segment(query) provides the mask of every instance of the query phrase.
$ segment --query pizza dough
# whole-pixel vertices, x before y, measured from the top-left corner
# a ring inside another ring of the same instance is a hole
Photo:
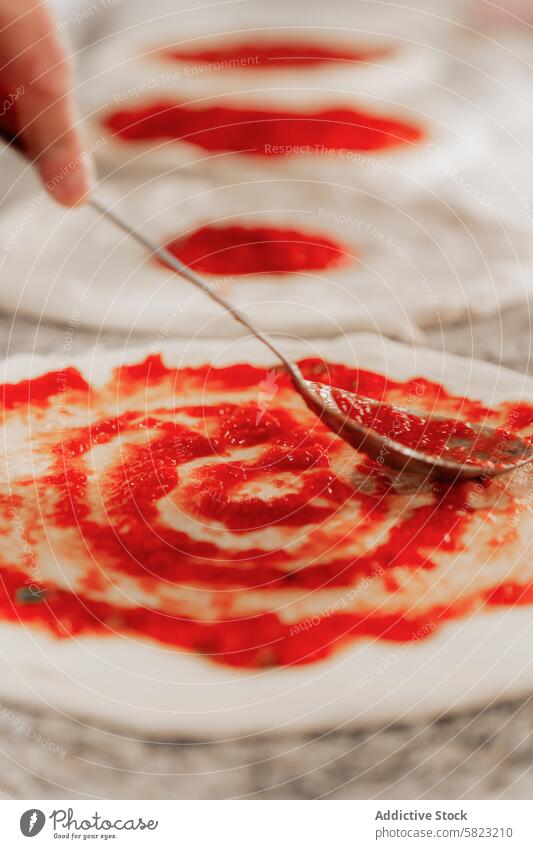
[[[187,261],[195,260],[208,281],[234,304],[240,306],[267,331],[287,331],[298,337],[313,335],[327,336],[362,328],[409,340],[420,327],[456,320],[467,314],[487,314],[526,298],[531,285],[525,269],[533,248],[528,229],[497,220],[490,209],[468,207],[469,197],[455,197],[455,193],[400,195],[394,203],[360,190],[340,185],[318,186],[310,180],[254,179],[219,184],[203,179],[183,179],[170,175],[141,182],[116,180],[99,191],[130,221],[162,244],[176,238],[175,251]],[[66,211],[44,198],[29,214],[27,200],[6,208],[0,220],[1,270],[0,306],[9,311],[60,321],[75,319],[86,326],[148,332],[156,337],[205,335],[234,336],[241,332],[238,324],[187,282],[149,257],[146,251],[90,209]]]
[[[450,19],[415,9],[412,13],[423,25],[414,45],[411,12],[393,6],[379,28],[370,3],[343,12],[343,28],[327,26],[332,10],[307,5],[301,10],[242,8],[190,12],[173,8],[146,22],[146,6],[128,10],[128,25],[86,55],[80,93],[95,128],[93,151],[110,176],[98,190],[119,203],[123,215],[158,239],[192,237],[207,226],[218,229],[241,227],[241,238],[261,239],[263,229],[278,230],[279,238],[330,239],[340,245],[339,264],[282,266],[288,273],[258,274],[256,265],[240,274],[212,272],[210,280],[267,330],[324,336],[365,329],[404,339],[416,337],[419,328],[495,311],[530,297],[532,252],[527,150],[532,146],[515,131],[520,114],[512,97],[520,71],[509,58],[503,82],[492,81],[493,45],[452,28],[459,9],[446,6]],[[144,252],[86,209],[68,213],[42,198],[27,197],[4,206],[0,224],[0,308],[61,322],[73,316],[84,325],[166,336],[234,336],[238,325],[183,282],[147,258]],[[182,88],[192,109],[235,104],[254,109],[318,109],[361,103],[384,114],[399,107],[433,126],[419,142],[385,150],[255,156],[193,151],[191,144],[165,144],[157,148],[115,143],[98,126],[100,111],[136,108],[142,101],[181,96]],[[284,63],[301,41],[316,59],[329,52],[340,58],[349,50],[375,57],[372,61],[317,61],[271,68],[267,60],[276,48]],[[232,61],[233,49],[249,59],[244,64]],[[165,47],[181,54],[172,60],[163,52]],[[454,43],[454,57],[439,48]],[[439,137],[440,130],[456,139]]]
[[[74,362],[43,357],[14,357],[3,365],[5,463],[2,474],[2,643],[0,697],[155,736],[219,737],[268,730],[312,730],[425,716],[525,693],[533,686],[529,647],[531,639],[531,467],[509,478],[444,487],[394,474],[346,446],[317,422],[276,369],[270,355],[249,339],[219,343],[177,343],[164,349],[96,352]],[[494,367],[361,334],[336,340],[285,345],[304,362],[305,373],[413,407],[499,423],[528,434],[533,426],[532,379]]]
[[[293,173],[325,179],[338,177],[364,181],[376,162],[394,168],[400,176],[414,176],[424,180],[432,178],[431,158],[426,155],[427,144],[435,145],[460,166],[486,148],[486,129],[468,102],[462,63],[449,61],[449,43],[462,33],[452,22],[455,10],[447,6],[447,15],[433,16],[425,10],[388,7],[386,18],[369,4],[339,3],[337,24],[332,25],[332,9],[313,4],[290,9],[284,4],[223,6],[197,10],[173,9],[154,17],[141,12],[142,25],[129,15],[122,30],[117,14],[117,32],[89,54],[82,66],[80,96],[97,158],[106,169],[128,167],[157,169],[188,166],[225,174],[259,169],[268,174]],[[386,190],[387,181],[373,175],[374,184]],[[484,95],[477,89],[474,96],[478,105]]]

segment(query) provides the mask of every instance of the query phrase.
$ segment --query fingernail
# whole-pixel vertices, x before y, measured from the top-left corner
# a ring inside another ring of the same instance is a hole
[[[70,173],[61,178],[57,183],[47,185],[47,187],[54,198],[61,203],[69,206],[73,206],[81,204],[90,190],[91,186],[84,172],[77,168],[76,171]]]
[[[57,168],[57,159],[55,163],[56,167],[51,175],[49,164],[43,164],[41,171],[46,188],[57,201],[65,205],[72,206],[82,204],[94,186],[94,174],[89,156],[81,155],[73,168],[73,159]]]

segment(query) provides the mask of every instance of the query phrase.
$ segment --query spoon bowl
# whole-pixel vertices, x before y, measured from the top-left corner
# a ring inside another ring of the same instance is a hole
[[[439,479],[492,477],[515,469],[533,460],[533,445],[505,429],[471,423],[442,416],[424,416],[400,407],[302,378],[301,392],[309,406],[325,424],[351,445],[385,465]]]

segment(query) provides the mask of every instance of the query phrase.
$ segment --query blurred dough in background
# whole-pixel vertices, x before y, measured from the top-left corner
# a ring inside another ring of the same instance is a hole
[[[531,275],[532,165],[531,76],[522,26],[486,14],[485,4],[458,2],[383,3],[366,0],[327,3],[245,2],[187,4],[108,1],[94,4],[58,3],[58,28],[71,42],[78,61],[77,93],[107,198],[120,204],[124,214],[160,241],[175,239],[178,247],[191,243],[216,253],[202,270],[227,292],[270,330],[327,335],[362,328],[410,339],[419,327],[458,320],[468,314],[490,313],[528,298]],[[6,175],[0,231],[2,282],[0,308],[60,321],[76,313],[86,325],[182,335],[201,332],[227,336],[237,329],[211,305],[88,210],[65,212],[43,196],[33,175],[19,163]],[[168,122],[159,121],[160,103],[178,105],[169,118],[186,128],[186,140],[168,138]],[[324,266],[317,257],[324,237],[340,245],[336,261]],[[236,274],[229,261],[247,249],[248,264]],[[247,149],[251,137],[262,146],[285,148],[274,153]],[[288,241],[303,231],[308,244],[292,244]],[[309,127],[314,143],[304,150]],[[323,152],[316,152],[323,131]],[[267,247],[260,239],[268,229]]]
[[[108,169],[119,167],[164,169],[190,165],[224,174],[250,169],[305,174],[316,178],[379,182],[376,174],[367,174],[375,158],[395,166],[400,180],[404,173],[417,175],[435,171],[424,149],[431,142],[460,164],[485,148],[486,135],[467,104],[460,75],[446,54],[447,44],[460,38],[459,28],[452,16],[454,4],[448,4],[449,20],[424,11],[388,4],[386,15],[380,3],[338,3],[326,8],[324,4],[228,3],[180,11],[159,3],[148,15],[146,5],[128,5],[127,17],[114,10],[114,36],[102,38],[82,63],[80,96],[98,160]]]
[[[355,329],[367,329],[410,340],[420,328],[457,320],[466,314],[485,315],[527,298],[533,284],[516,256],[533,263],[533,245],[525,226],[509,234],[490,208],[472,209],[447,186],[439,195],[421,193],[413,199],[399,193],[396,204],[359,188],[316,184],[310,180],[290,178],[250,179],[218,184],[206,178],[171,174],[147,177],[141,181],[123,177],[109,178],[99,190],[128,220],[202,273],[212,286],[240,306],[266,330],[306,336],[332,336]],[[0,303],[10,311],[62,321],[75,318],[90,327],[152,332],[156,337],[205,335],[240,336],[242,327],[187,282],[149,256],[146,251],[89,208],[67,211],[46,198],[29,215],[26,199],[0,217],[0,239],[3,277],[18,284],[1,289]]]

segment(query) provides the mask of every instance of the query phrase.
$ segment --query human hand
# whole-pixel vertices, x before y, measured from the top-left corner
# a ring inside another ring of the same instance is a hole
[[[90,189],[92,169],[90,155],[84,150],[72,100],[68,60],[49,7],[41,0],[0,0],[0,121],[17,140],[21,142],[29,159],[34,162],[44,186],[57,201],[68,206],[79,204]]]

